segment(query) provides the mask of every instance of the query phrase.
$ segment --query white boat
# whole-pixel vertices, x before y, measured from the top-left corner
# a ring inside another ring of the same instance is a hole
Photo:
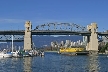
[[[4,58],[5,57],[12,57],[12,54],[11,53],[7,54],[9,53],[4,54],[6,53],[0,53],[0,57]]]
[[[19,51],[15,51],[14,53],[13,48],[13,34],[12,37],[12,52],[11,52],[14,58],[15,57],[21,57],[21,54],[20,56]]]
[[[18,57],[18,53],[16,52],[12,52],[13,56],[14,57]]]
[[[20,51],[15,51],[17,52],[12,52],[14,58],[15,57],[22,57],[22,55],[18,52]]]
[[[5,49],[1,52],[0,53],[0,57],[4,58],[5,57],[12,57],[13,56],[12,53],[8,52],[7,53]]]
[[[41,51],[40,56],[44,56],[44,52],[42,52]]]
[[[31,50],[30,52],[29,50],[29,55],[32,56],[37,56],[38,54],[39,53],[35,50]]]
[[[42,56],[44,56],[44,52],[42,52]]]
[[[31,50],[29,53],[30,56],[34,56],[33,52]]]

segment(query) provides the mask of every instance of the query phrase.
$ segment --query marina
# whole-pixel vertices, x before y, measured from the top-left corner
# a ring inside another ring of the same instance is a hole
[[[8,52],[5,48],[4,50],[0,52],[0,58],[4,58],[13,57],[18,57],[16,58],[23,57],[29,57],[40,56],[44,56],[44,52],[39,51],[39,52],[36,50],[27,51],[21,50],[13,52],[15,51],[11,52]]]
[[[44,56],[44,52],[39,51],[41,52],[40,53],[36,50],[35,49],[26,51],[27,50],[22,49],[24,50],[20,50],[20,47],[19,50],[15,50],[14,52],[13,41],[13,34],[12,37],[12,42],[11,40],[12,45],[11,50],[2,49],[4,50],[0,52],[0,57],[4,58],[5,57],[31,57],[39,55]]]

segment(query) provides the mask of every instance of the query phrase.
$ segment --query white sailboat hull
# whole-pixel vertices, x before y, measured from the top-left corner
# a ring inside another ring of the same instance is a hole
[[[13,57],[18,57],[18,53],[17,52],[13,52]]]
[[[12,54],[8,54],[0,53],[0,58],[3,57],[1,58],[8,57],[12,57]]]

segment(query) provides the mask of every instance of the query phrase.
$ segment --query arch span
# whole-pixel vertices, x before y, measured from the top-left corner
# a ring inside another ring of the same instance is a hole
[[[80,25],[73,23],[46,23],[48,24],[44,24],[36,26],[37,27],[33,30],[60,30],[73,31],[87,31],[86,27],[84,27]]]

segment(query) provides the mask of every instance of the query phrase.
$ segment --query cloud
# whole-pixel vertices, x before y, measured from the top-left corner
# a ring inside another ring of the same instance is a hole
[[[19,19],[6,19],[0,18],[0,23],[23,23],[27,20]]]

